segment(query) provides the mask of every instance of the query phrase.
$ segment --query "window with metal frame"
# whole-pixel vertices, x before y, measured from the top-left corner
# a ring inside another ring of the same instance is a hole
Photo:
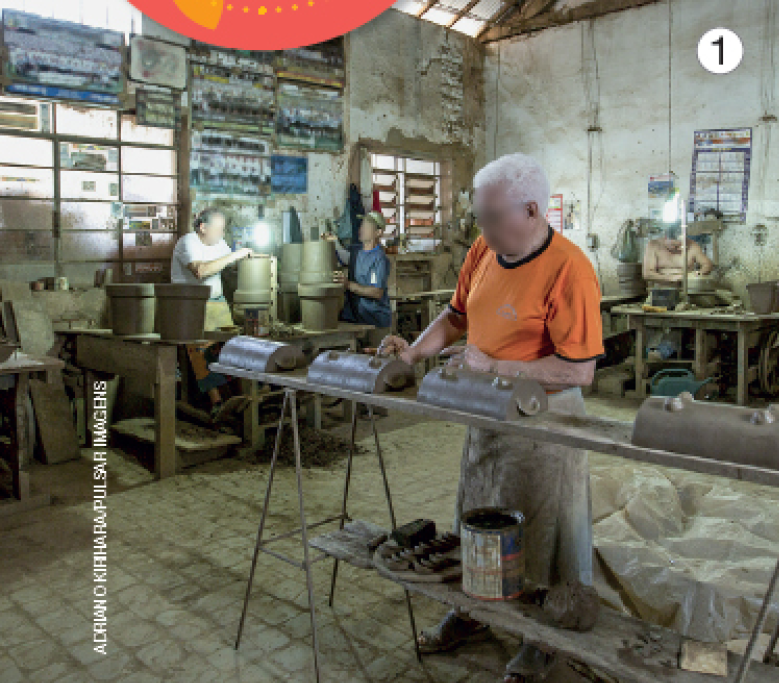
[[[382,212],[387,222],[386,239],[398,237],[407,248],[417,250],[433,250],[440,242],[442,220],[441,161],[377,153],[371,153],[374,190],[378,190]]]
[[[0,96],[0,264],[49,263],[59,265],[91,262],[124,269],[125,276],[148,273],[155,275],[149,279],[165,279],[169,272],[169,262],[177,237],[178,198],[177,135],[173,130],[137,126],[134,117],[112,110]]]

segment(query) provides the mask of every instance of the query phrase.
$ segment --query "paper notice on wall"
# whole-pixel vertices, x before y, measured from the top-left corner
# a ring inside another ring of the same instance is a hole
[[[704,130],[695,132],[690,192],[693,211],[698,216],[704,216],[707,211],[720,211],[724,219],[744,223],[746,219],[751,157],[751,127],[738,129]]]
[[[546,220],[553,229],[559,232],[563,231],[564,220],[563,219],[564,214],[563,209],[563,194],[555,194],[550,196],[549,203],[546,215]]]

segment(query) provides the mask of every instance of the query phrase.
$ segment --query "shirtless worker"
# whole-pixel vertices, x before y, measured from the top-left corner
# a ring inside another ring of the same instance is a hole
[[[646,281],[659,285],[672,286],[677,286],[681,283],[683,274],[683,263],[682,242],[680,238],[681,229],[677,226],[673,226],[666,229],[664,237],[653,240],[648,243],[645,252],[643,266],[643,276]],[[697,242],[687,239],[688,272],[698,271],[705,276],[713,270],[714,265]]]
[[[411,346],[396,335],[385,338],[382,350],[398,353],[401,359],[412,365],[437,354],[450,355],[450,364],[509,377],[523,376],[539,381],[549,393],[549,411],[584,416],[584,403],[580,387],[592,383],[597,358],[603,353],[599,284],[591,263],[581,249],[550,227],[545,219],[550,187],[542,166],[524,154],[510,154],[488,164],[474,178],[476,221],[482,232],[472,246],[461,269],[456,290],[449,306]],[[454,527],[457,533],[463,512],[480,507],[502,507],[521,512],[525,518],[526,577],[529,583],[546,586],[574,579],[591,586],[593,579],[592,523],[587,452],[471,427],[467,432],[462,459]],[[419,639],[422,652],[446,651],[486,633],[487,627],[452,610],[436,627],[422,632]],[[543,680],[555,657],[525,643],[517,656],[506,666],[505,683]],[[467,346],[451,346],[468,332]]]

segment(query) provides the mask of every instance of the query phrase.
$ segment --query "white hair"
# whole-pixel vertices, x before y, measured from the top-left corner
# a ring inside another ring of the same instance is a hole
[[[520,153],[505,155],[489,163],[477,172],[473,180],[474,189],[495,184],[504,183],[508,184],[508,192],[517,200],[523,202],[536,202],[541,217],[545,215],[548,207],[550,191],[549,181],[543,168],[534,158]]]

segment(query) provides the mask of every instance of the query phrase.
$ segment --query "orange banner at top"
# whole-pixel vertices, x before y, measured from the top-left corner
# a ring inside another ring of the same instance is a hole
[[[368,22],[393,5],[395,0],[129,0],[132,4],[150,18],[172,30],[193,39],[217,46],[247,50],[269,50],[297,48],[321,42],[344,34]]]

